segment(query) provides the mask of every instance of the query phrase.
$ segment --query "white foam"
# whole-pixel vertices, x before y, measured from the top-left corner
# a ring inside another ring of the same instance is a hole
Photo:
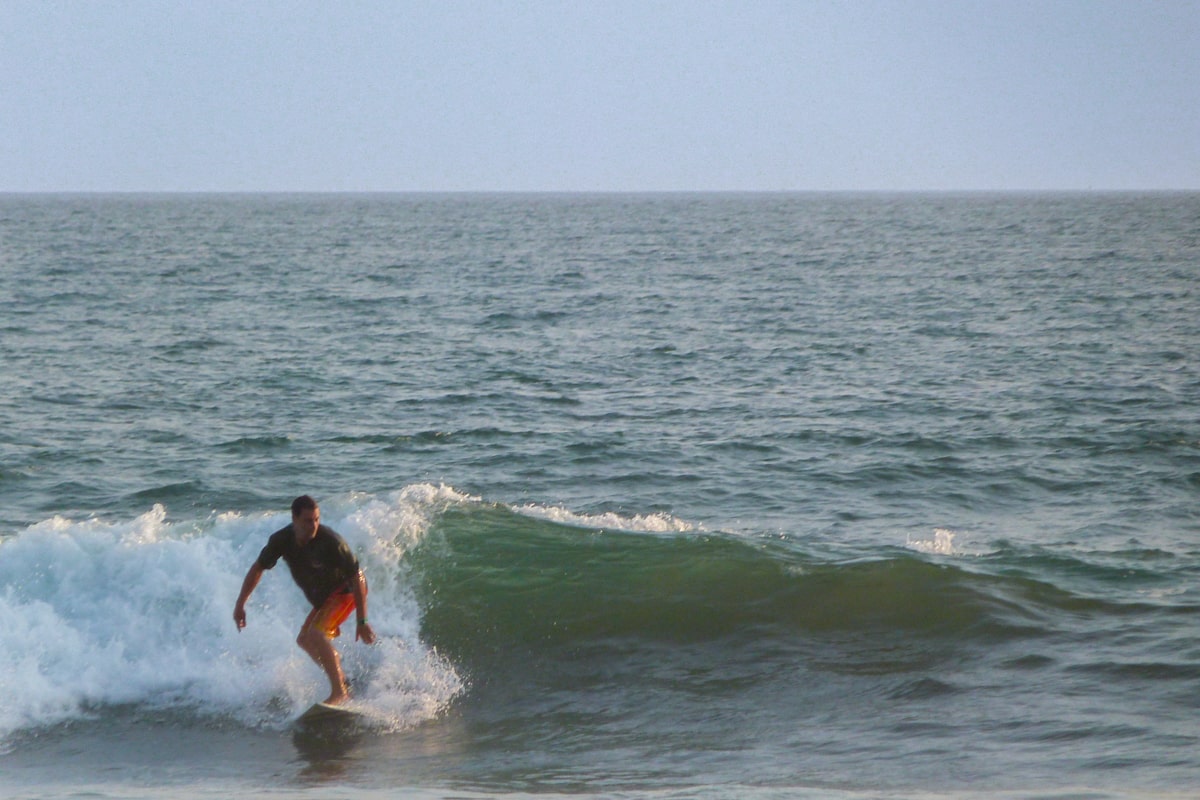
[[[933,539],[915,540],[910,536],[906,543],[906,547],[919,552],[942,555],[953,555],[957,552],[954,547],[953,542],[957,534],[950,530],[936,527],[933,531]]]
[[[665,513],[625,516],[610,512],[598,514],[579,514],[563,508],[531,504],[520,506],[511,506],[513,512],[526,516],[547,520],[560,524],[586,528],[642,532],[665,533],[688,532],[696,530],[695,525]]]
[[[193,708],[197,713],[233,717],[251,725],[279,726],[327,691],[322,673],[293,643],[308,607],[284,566],[266,573],[247,606],[248,628],[238,633],[231,614],[243,577],[270,533],[288,523],[287,511],[247,516],[231,511],[203,520],[169,523],[165,507],[157,506],[135,519],[124,521],[49,519],[0,542],[0,697],[0,740],[17,730],[88,716],[101,706],[118,704]],[[401,558],[422,539],[438,509],[472,499],[446,487],[408,487],[384,499],[359,495],[322,502],[323,520],[344,535],[359,556],[370,585],[370,617],[381,643],[369,648],[344,635],[338,642],[349,677],[363,693],[360,699],[398,728],[436,715],[462,688],[454,669],[418,641],[419,613]]]

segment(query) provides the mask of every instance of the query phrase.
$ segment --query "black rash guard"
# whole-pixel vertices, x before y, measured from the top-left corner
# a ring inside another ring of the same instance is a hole
[[[351,591],[359,571],[359,564],[346,542],[336,532],[324,525],[320,525],[313,539],[302,548],[298,544],[291,524],[271,535],[259,556],[257,563],[264,571],[273,568],[281,556],[287,564],[295,581],[313,606],[320,607],[335,590]]]

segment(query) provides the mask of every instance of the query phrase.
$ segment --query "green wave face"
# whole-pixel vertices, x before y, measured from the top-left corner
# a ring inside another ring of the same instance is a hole
[[[583,648],[627,648],[633,642],[679,644],[725,641],[762,648],[804,649],[816,642],[848,639],[948,641],[978,639],[999,641],[1043,634],[1047,610],[1072,605],[1070,594],[1027,578],[983,575],[936,563],[899,548],[867,559],[832,562],[814,559],[783,542],[716,533],[655,533],[580,529],[528,518],[499,507],[450,509],[434,527],[428,540],[410,556],[423,613],[422,637],[453,659],[472,662],[519,648],[523,653],[566,653]]]

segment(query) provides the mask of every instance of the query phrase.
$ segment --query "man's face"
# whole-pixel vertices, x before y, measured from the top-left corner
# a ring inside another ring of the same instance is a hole
[[[305,543],[314,537],[319,525],[320,515],[319,508],[302,510],[299,515],[293,516],[293,527],[298,540]]]

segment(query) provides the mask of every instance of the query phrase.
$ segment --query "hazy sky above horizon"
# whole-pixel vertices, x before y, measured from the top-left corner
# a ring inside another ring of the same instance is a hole
[[[241,0],[107,2],[0,0],[0,191],[482,191],[1200,189],[1200,0],[947,0],[743,2],[624,0],[584,2],[260,2]]]

